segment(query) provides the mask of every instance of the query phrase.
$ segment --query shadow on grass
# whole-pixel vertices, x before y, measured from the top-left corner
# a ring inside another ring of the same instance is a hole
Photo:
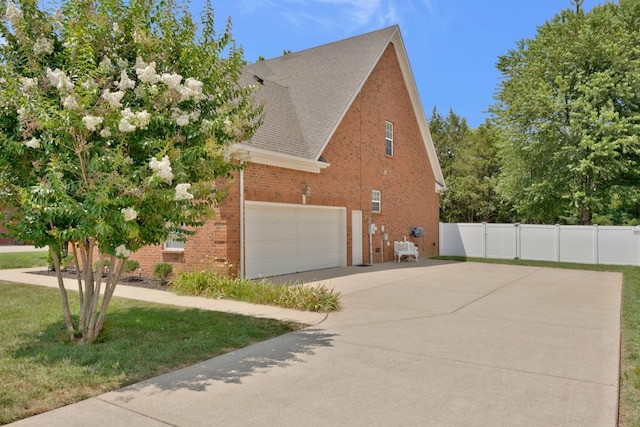
[[[144,302],[135,307],[126,306],[127,302],[114,300],[107,315],[109,325],[102,340],[96,344],[77,346],[61,341],[64,323],[60,321],[42,325],[30,333],[19,334],[19,343],[12,352],[13,357],[33,360],[41,366],[71,365],[79,371],[90,371],[103,377],[112,378],[116,383],[112,389],[147,379],[233,351],[249,345],[298,330],[301,325],[293,323],[226,313],[183,308],[147,306]],[[330,336],[310,331],[299,331],[283,339],[287,344],[286,348],[279,345],[272,348],[267,344],[268,351],[262,351],[259,359],[246,358],[238,365],[219,372],[215,377],[234,382],[256,370],[265,367],[284,364],[296,359],[297,355],[312,352],[314,347],[330,345]]]

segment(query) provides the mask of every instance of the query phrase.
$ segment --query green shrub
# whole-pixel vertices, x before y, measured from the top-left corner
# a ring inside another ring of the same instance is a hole
[[[63,259],[61,255],[59,255],[60,259],[61,269],[65,269],[69,267],[70,266],[74,266],[73,257],[73,255],[69,255]],[[51,271],[55,271],[55,267],[52,256],[51,255],[51,251],[47,251],[46,260],[48,268]]]
[[[163,284],[165,283],[167,278],[171,275],[173,271],[173,267],[172,264],[168,263],[159,263],[154,266],[154,268],[153,273],[154,277],[159,278]]]
[[[274,284],[265,279],[259,282],[246,279],[232,278],[209,271],[198,271],[194,272],[183,272],[172,282],[175,293],[186,295],[193,295],[219,299],[229,299],[254,303],[272,305],[299,310],[319,312],[330,312],[340,310],[340,294],[334,292],[323,285],[313,286],[306,286],[302,284]]]
[[[93,271],[96,272],[97,272],[100,265],[100,261],[95,261],[93,265]],[[108,269],[108,268],[110,264],[110,260],[105,258],[103,267]]]
[[[55,267],[53,259],[50,251],[47,251],[46,262],[47,262],[47,266],[50,271],[55,271]]]
[[[130,273],[134,272],[134,271],[140,267],[140,265],[138,261],[129,259],[129,260],[126,261],[124,268],[125,272]]]
[[[75,268],[75,260],[74,256],[70,254],[71,255],[69,255],[61,260],[61,265],[64,269]]]

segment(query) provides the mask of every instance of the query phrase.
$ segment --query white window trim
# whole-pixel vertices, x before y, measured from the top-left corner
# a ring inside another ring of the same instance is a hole
[[[394,127],[393,123],[389,121],[385,121],[385,155],[390,156],[388,157],[393,157],[394,153],[394,134],[393,136],[394,131]],[[390,147],[390,153],[388,153],[388,144]],[[390,135],[388,135],[388,129],[390,129]]]
[[[182,227],[178,227],[178,231],[174,232],[174,236],[179,237],[172,239],[170,238],[163,242],[163,251],[180,252],[184,252],[184,234],[181,239],[178,235],[181,234],[179,230],[182,230]]]
[[[381,211],[381,194],[380,190],[372,190],[372,198],[371,196],[372,202],[372,212],[375,213],[380,213]],[[378,206],[378,210],[374,210],[374,205],[376,202]],[[377,195],[377,201],[376,198],[375,198]]]
[[[184,241],[175,240],[171,239],[173,240],[168,240],[163,243],[163,250],[167,251],[180,252],[184,252]],[[173,246],[173,245],[177,245],[178,246]]]

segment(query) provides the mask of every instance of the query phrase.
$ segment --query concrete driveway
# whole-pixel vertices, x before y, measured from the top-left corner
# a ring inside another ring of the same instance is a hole
[[[621,286],[622,274],[470,263],[441,263],[422,259],[418,264],[411,262],[330,270],[283,278],[303,278],[307,283],[317,279],[342,293],[344,308],[315,326],[230,353],[190,367],[17,423],[23,425],[250,426],[616,426],[617,415]]]

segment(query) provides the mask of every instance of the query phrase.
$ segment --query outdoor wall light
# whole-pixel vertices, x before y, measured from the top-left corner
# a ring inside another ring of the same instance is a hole
[[[303,194],[307,197],[309,197],[311,194],[311,188],[305,183],[303,183]]]

